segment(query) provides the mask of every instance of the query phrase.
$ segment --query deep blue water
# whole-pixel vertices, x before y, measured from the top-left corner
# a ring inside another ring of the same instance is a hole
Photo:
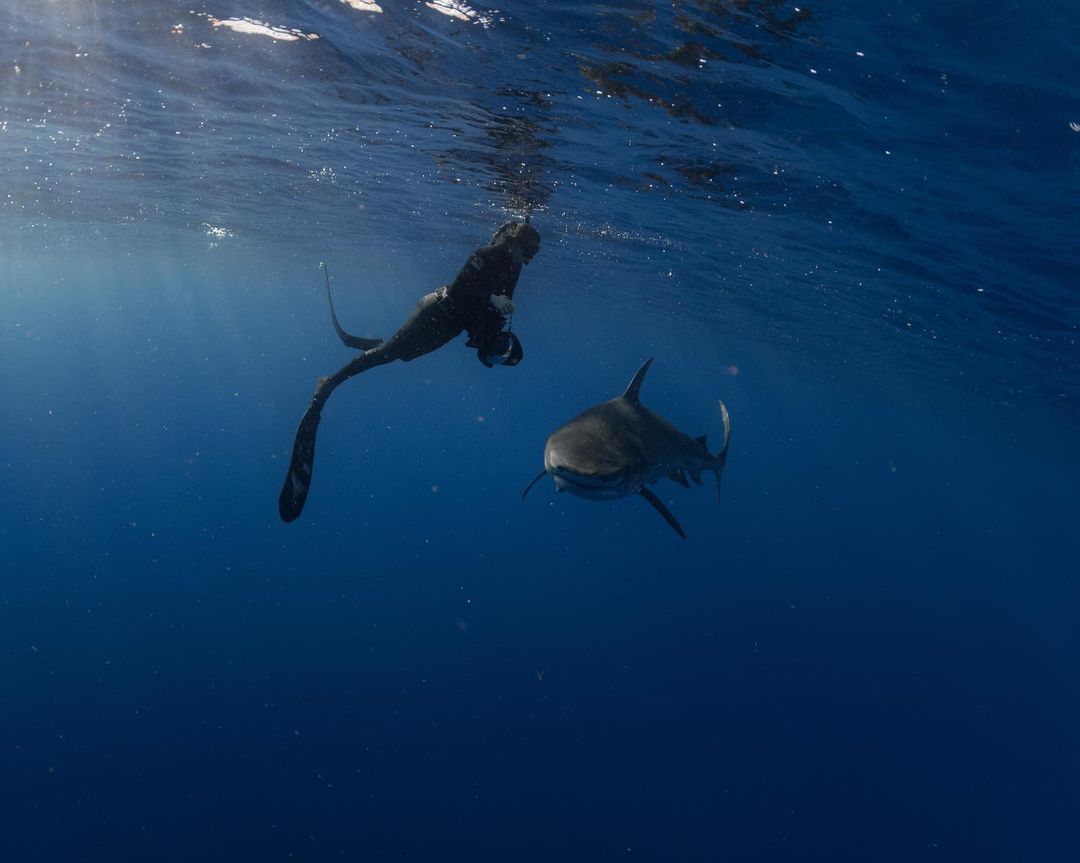
[[[228,2],[192,4],[0,0],[0,844],[2,861],[263,860],[1075,861],[1080,854],[1080,690],[1078,684],[1080,348],[1080,8],[1073,3],[785,2],[459,3]],[[324,413],[313,492],[301,520],[284,526],[275,507],[295,427],[315,381],[350,359],[330,328],[318,263],[328,261],[348,328],[385,337],[505,219],[530,213],[545,244],[518,284],[515,326],[527,353],[520,367],[485,369],[459,341],[424,359],[374,370],[342,386]],[[651,355],[643,401],[689,433],[720,437],[717,397],[729,406],[734,434],[719,509],[710,488],[654,487],[687,529],[684,543],[641,498],[598,504],[556,494],[547,480],[520,501],[550,431],[588,405],[616,395]]]

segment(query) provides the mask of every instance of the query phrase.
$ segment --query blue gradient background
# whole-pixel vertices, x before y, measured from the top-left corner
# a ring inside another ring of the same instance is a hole
[[[1080,18],[1072,4],[825,3],[808,11],[777,3],[471,4],[459,21],[419,3],[386,1],[378,15],[334,3],[163,4],[0,3],[0,199],[0,857],[9,861],[329,860],[1074,861],[1080,851],[1080,693],[1077,688],[1078,457],[1077,234]],[[515,326],[527,353],[519,368],[486,370],[459,342],[412,363],[379,368],[343,386],[324,412],[313,493],[300,522],[280,524],[275,504],[296,423],[315,380],[349,359],[328,323],[318,262],[329,262],[347,328],[384,337],[502,221],[531,207],[545,246],[520,281]],[[550,430],[588,405],[617,394],[652,355],[642,400],[688,433],[720,437],[717,397],[730,407],[734,436],[719,509],[710,488],[656,487],[690,537],[683,543],[640,498],[600,504],[557,495],[546,481],[521,502]],[[253,18],[321,36],[295,43],[230,32],[196,13]]]

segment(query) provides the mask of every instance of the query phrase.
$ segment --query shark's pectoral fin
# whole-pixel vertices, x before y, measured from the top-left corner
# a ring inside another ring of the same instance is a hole
[[[642,487],[639,492],[661,515],[676,532],[681,538],[686,539],[686,535],[681,526],[672,514],[653,492],[643,487]]]
[[[522,494],[522,499],[524,500],[528,493],[535,484],[547,474],[546,470],[539,473],[536,477],[534,477],[525,489]]]
[[[679,484],[685,488],[689,488],[689,482],[685,473],[680,470],[676,470],[669,474],[668,473],[668,478]]]

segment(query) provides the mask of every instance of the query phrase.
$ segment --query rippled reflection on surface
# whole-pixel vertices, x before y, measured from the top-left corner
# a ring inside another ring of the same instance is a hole
[[[928,39],[957,48],[956,23],[946,9],[872,21],[776,0],[709,0],[522,3],[507,11],[461,0],[343,1],[317,4],[263,3],[253,15],[191,11],[130,15],[109,4],[1,4],[0,31],[19,36],[0,63],[0,230],[57,243],[114,236],[161,228],[205,237],[204,225],[223,226],[237,243],[315,232],[329,240],[397,235],[391,213],[460,212],[462,240],[494,212],[545,212],[566,239],[586,246],[598,266],[616,260],[663,279],[656,300],[710,321],[740,304],[778,340],[840,345],[844,326],[881,327],[991,359],[1002,338],[1018,351],[1052,351],[1055,361],[1026,385],[1057,390],[1080,374],[1057,288],[1076,267],[1067,237],[1039,226],[1070,224],[1069,193],[1045,200],[1041,188],[1068,189],[1078,118],[1065,113],[1068,99],[1034,55],[995,54],[1010,76],[983,80],[918,48]],[[1001,376],[1018,379],[1037,366],[1028,356]],[[680,267],[658,265],[656,254],[676,254]],[[798,321],[817,320],[813,335]]]
[[[249,35],[258,35],[281,41],[317,40],[319,36],[314,33],[305,33],[297,29],[274,26],[249,18],[237,18],[219,19],[208,15],[207,18],[214,28],[222,27],[238,33]]]
[[[382,13],[383,9],[378,3],[367,0],[341,0],[341,2],[349,6],[354,10],[367,12]]]
[[[452,18],[468,22],[476,22],[486,27],[491,25],[493,19],[490,15],[478,13],[475,9],[460,0],[430,0],[423,5],[430,9]]]

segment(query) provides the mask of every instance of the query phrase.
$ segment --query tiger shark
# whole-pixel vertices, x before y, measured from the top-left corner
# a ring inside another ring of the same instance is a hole
[[[641,385],[654,359],[650,358],[637,371],[626,390],[618,397],[591,407],[554,431],[547,439],[544,452],[544,470],[533,479],[522,494],[523,500],[535,484],[546,475],[551,475],[557,490],[592,500],[610,500],[635,494],[644,497],[682,538],[686,538],[682,527],[661,500],[645,486],[665,477],[689,488],[687,476],[700,486],[702,471],[711,470],[715,476],[719,503],[721,474],[726,462],[730,435],[730,417],[723,402],[718,402],[723,425],[723,444],[715,455],[708,451],[705,436],[691,438],[642,404],[640,398]]]

